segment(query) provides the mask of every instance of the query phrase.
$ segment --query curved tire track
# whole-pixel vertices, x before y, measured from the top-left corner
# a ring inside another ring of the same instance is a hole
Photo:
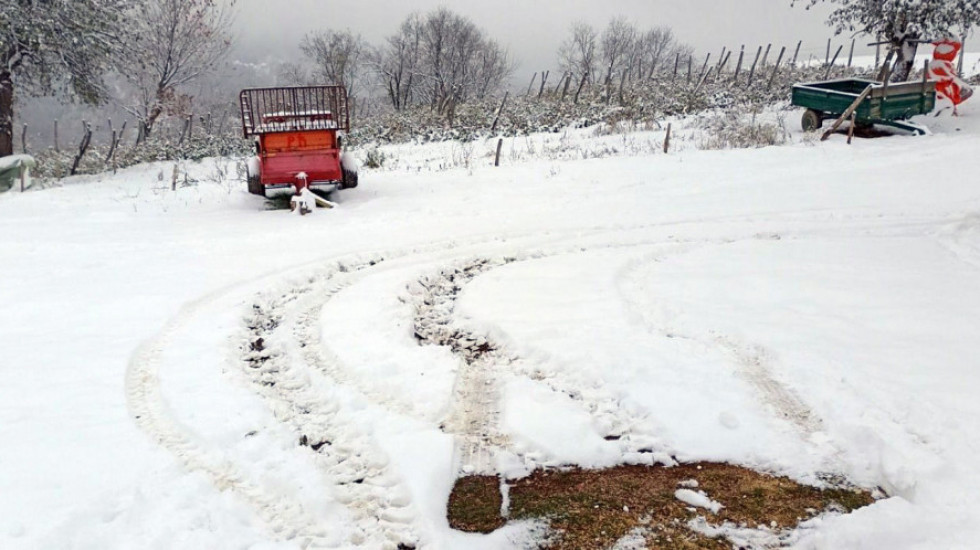
[[[157,443],[172,454],[187,470],[204,474],[218,491],[230,491],[248,503],[278,539],[295,541],[303,548],[322,548],[334,546],[324,526],[299,504],[267,493],[258,485],[249,481],[246,475],[230,461],[200,447],[184,427],[170,416],[167,404],[160,390],[159,367],[163,350],[172,345],[174,337],[185,325],[207,305],[222,295],[218,294],[208,296],[189,305],[169,321],[162,331],[139,347],[129,362],[125,380],[128,408],[137,425]]]
[[[504,371],[543,383],[553,391],[568,396],[589,412],[597,423],[607,429],[606,439],[618,441],[625,462],[633,464],[676,464],[675,460],[663,447],[655,433],[649,426],[649,419],[634,408],[627,407],[603,386],[602,381],[570,374],[560,377],[541,376],[539,372],[525,368],[519,357],[488,336],[458,324],[454,317],[455,303],[461,290],[478,276],[512,263],[543,258],[547,254],[538,253],[520,257],[480,258],[442,269],[413,283],[408,289],[415,312],[415,332],[420,344],[447,346],[460,358],[461,364],[454,389],[451,413],[443,428],[458,437],[457,452],[460,458],[460,471],[465,474],[496,474],[493,458],[498,451],[509,451],[509,439],[499,431],[498,423],[500,415],[498,373]],[[556,465],[536,463],[537,457],[527,455],[522,457],[529,466]]]
[[[242,369],[256,391],[266,399],[278,420],[293,427],[299,435],[300,444],[310,448],[315,465],[331,480],[338,499],[353,513],[357,526],[350,543],[357,546],[389,548],[417,546],[419,537],[413,525],[416,516],[407,490],[388,468],[388,458],[372,441],[368,434],[358,432],[356,419],[334,397],[336,381],[330,378],[330,361],[321,356],[315,343],[304,341],[318,316],[312,315],[304,302],[315,295],[332,296],[344,286],[335,280],[345,272],[362,270],[384,260],[376,259],[349,266],[341,262],[301,283],[290,283],[283,292],[270,294],[258,300],[245,320],[242,350]]]
[[[632,263],[620,275],[619,293],[631,314],[642,322],[650,331],[669,338],[681,338],[694,342],[703,347],[719,350],[727,356],[737,365],[740,376],[754,387],[761,401],[772,408],[778,417],[789,422],[804,436],[809,436],[823,429],[822,421],[793,390],[777,380],[773,374],[771,353],[762,346],[742,343],[731,336],[710,331],[704,335],[683,333],[668,326],[650,316],[649,311],[654,308],[639,306],[645,302],[636,295],[638,273],[652,264],[664,260],[667,254],[657,254]],[[685,253],[695,250],[687,247],[680,252]],[[764,235],[757,238],[769,238]]]
[[[372,267],[375,260],[363,261],[364,254],[308,262],[236,284],[187,305],[156,334],[139,347],[132,357],[125,376],[128,408],[141,429],[180,461],[188,471],[203,472],[217,489],[232,491],[249,504],[280,540],[296,540],[303,548],[334,546],[323,525],[297,502],[267,494],[229,460],[199,446],[192,432],[173,418],[159,387],[160,358],[164,350],[176,345],[176,334],[204,308],[248,283],[269,279],[309,266],[333,262],[332,268],[318,270],[299,285],[310,305],[286,316],[279,313],[299,302],[298,295],[260,311],[251,331],[242,352],[243,365],[258,359],[250,354],[273,350],[263,361],[278,364],[279,369],[243,367],[254,387],[270,402],[277,417],[293,423],[311,447],[335,437],[339,443],[329,445],[337,451],[321,453],[325,445],[316,452],[318,466],[342,483],[364,485],[367,478],[377,482],[366,484],[375,489],[348,493],[349,507],[360,511],[362,540],[349,541],[355,544],[379,542],[367,539],[379,526],[384,530],[385,546],[413,538],[410,514],[400,513],[410,506],[406,494],[391,495],[392,478],[386,475],[384,460],[376,460],[369,441],[354,437],[342,443],[333,431],[339,418],[336,404],[307,391],[312,372],[340,385],[359,386],[319,337],[318,313],[330,298]],[[550,251],[538,257],[606,248],[681,242],[669,236],[652,239],[649,235],[629,238],[630,234],[706,222],[710,219],[623,227],[597,227],[545,234],[493,235],[465,242],[450,241],[405,248],[379,256],[388,259],[450,251],[471,246],[514,248],[522,239],[531,239],[536,244],[570,241],[566,246],[550,245]],[[634,420],[625,415],[617,399],[595,387],[594,381],[541,377],[501,348],[491,363],[478,368],[478,374],[458,381],[456,394],[473,394],[472,388],[486,383],[485,372],[507,362],[513,372],[536,379],[584,404],[593,414],[609,416],[612,436],[619,438],[637,461],[650,461],[653,437],[645,439],[634,432]],[[270,339],[271,346],[247,347],[273,331],[285,320],[294,327],[290,338],[280,331]],[[393,403],[386,395],[366,391],[365,396],[403,412],[411,412],[411,405]],[[471,417],[479,410],[492,412],[496,399],[472,404]],[[586,246],[574,244],[583,239],[599,239],[606,244]],[[295,365],[295,357],[302,357],[305,367]],[[299,350],[289,348],[299,341]],[[296,288],[296,283],[290,282],[287,288]],[[663,462],[671,458],[662,453]],[[347,470],[337,469],[342,462]],[[357,266],[355,274],[349,266]]]

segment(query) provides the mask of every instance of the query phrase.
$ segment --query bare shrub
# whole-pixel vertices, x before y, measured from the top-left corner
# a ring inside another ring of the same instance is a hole
[[[757,148],[784,144],[787,140],[786,131],[779,125],[767,122],[761,123],[757,122],[754,115],[750,117],[742,116],[736,113],[727,112],[714,116],[708,117],[700,126],[704,133],[698,144],[699,149],[720,149]]]

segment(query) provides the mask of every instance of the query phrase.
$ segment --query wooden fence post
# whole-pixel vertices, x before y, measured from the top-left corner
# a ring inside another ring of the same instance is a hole
[[[21,142],[22,140],[22,151],[25,155],[28,154],[26,138],[27,131],[29,126],[24,122],[22,129]]]
[[[827,42],[826,54],[825,61],[825,65],[829,65],[830,61],[830,53],[832,45],[832,39],[829,38]]]
[[[554,95],[557,95],[558,92],[565,80],[568,76],[568,72],[563,72],[553,92]]]
[[[792,63],[793,67],[796,67],[797,62],[799,53],[802,45],[802,40],[800,40],[797,45],[795,51]]]
[[[733,82],[737,82],[743,63],[745,50],[745,46],[742,44],[739,57],[733,78]]]
[[[855,47],[856,39],[852,39],[852,42],[850,48],[847,66],[849,70],[852,67],[853,57]]]
[[[717,74],[720,76],[722,72],[727,66],[727,64],[731,56],[732,52],[728,51],[721,62],[718,69]]]
[[[670,144],[671,132],[672,127],[671,123],[668,123],[668,126],[664,143],[664,154],[668,153]]]
[[[885,56],[880,72],[878,72],[878,81],[885,82],[887,87],[887,81],[889,80],[891,71],[891,60],[893,55],[893,51],[889,51]]]
[[[550,74],[550,70],[542,72],[542,78],[538,96],[536,96],[540,99],[542,95],[546,85],[548,78]]]
[[[930,62],[927,58],[923,65],[923,73],[921,93],[920,106],[920,111],[925,112],[926,93],[928,86],[929,68]]]
[[[769,54],[771,50],[772,45],[771,43],[766,46],[765,52],[762,58],[761,65],[761,67],[765,67],[767,63],[768,57]]]
[[[674,68],[672,77],[672,81],[675,80],[677,75],[680,57],[680,52],[676,53]]]
[[[767,90],[771,90],[772,87],[779,70],[780,65],[786,49],[785,46],[783,46],[778,57],[777,62],[775,66],[771,77],[768,83]]]
[[[178,146],[183,144],[188,134],[189,124],[190,126],[191,119],[187,119],[185,122],[184,127],[181,133],[180,137],[178,141]]]
[[[751,68],[748,79],[747,86],[751,86],[756,68],[758,62],[762,53],[762,46],[760,45],[757,51],[757,54]]]
[[[714,67],[708,68],[706,73],[704,73],[694,91],[695,96],[698,93],[714,69]]]
[[[503,138],[499,138],[497,143],[496,150],[495,161],[494,166],[499,167],[500,158],[503,142]]]
[[[495,132],[502,112],[509,97],[509,92],[506,92],[504,97],[496,113],[491,129],[491,133]]]
[[[87,122],[83,121],[83,137],[79,146],[79,150],[74,160],[69,172],[69,175],[76,175],[80,162],[90,144],[92,135],[92,131],[90,126]]]
[[[706,56],[706,58],[701,70],[699,73],[699,78],[703,80],[705,74],[708,69],[708,64],[710,60],[711,56],[711,55],[710,51]]]
[[[689,55],[688,64],[687,79],[687,81],[689,84],[692,78],[693,59],[693,55]]]
[[[537,77],[538,72],[535,72],[532,76],[532,78],[529,84],[525,97],[529,97],[530,92],[532,88]]]
[[[577,104],[579,100],[580,94],[585,84],[586,84],[589,73],[587,69],[583,74],[579,85],[574,97],[574,103]]]
[[[114,156],[125,132],[128,122],[129,121],[124,121],[118,133],[114,129],[112,133],[112,140],[110,144],[110,148],[105,161],[107,167],[111,161],[115,172],[115,167]]]
[[[827,66],[827,68],[825,76],[825,80],[829,78],[832,68],[835,64],[838,57],[841,51],[842,51],[843,45],[841,45],[836,52],[831,61]]]

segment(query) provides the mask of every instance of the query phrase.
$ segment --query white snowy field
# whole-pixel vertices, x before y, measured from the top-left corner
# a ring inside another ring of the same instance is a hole
[[[513,525],[489,536],[453,533],[444,515],[448,493],[460,472],[485,471],[515,476],[542,465],[605,466],[627,462],[723,460],[813,483],[840,477],[887,497],[848,516],[824,515],[788,537],[797,548],[973,548],[980,537],[980,404],[980,370],[975,349],[980,337],[980,105],[965,104],[959,118],[925,118],[932,136],[815,143],[795,138],[793,145],[753,150],[698,151],[684,132],[670,155],[658,151],[662,130],[591,140],[590,131],[507,141],[500,169],[486,155],[496,143],[389,147],[388,169],[362,172],[360,188],[339,194],[339,208],[302,217],[268,209],[211,161],[189,167],[196,184],[169,190],[170,164],[69,181],[52,190],[0,194],[0,549],[387,547],[409,542],[430,549],[508,548],[534,543],[534,525]],[[489,360],[467,364],[446,346],[420,345],[414,333],[444,326],[497,349]],[[454,273],[472,269],[468,278],[447,282]]]

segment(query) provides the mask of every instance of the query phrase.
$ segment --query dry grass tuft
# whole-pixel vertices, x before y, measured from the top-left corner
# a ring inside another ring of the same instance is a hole
[[[548,543],[550,549],[607,548],[636,528],[642,528],[648,547],[654,549],[731,549],[731,543],[722,539],[713,539],[688,529],[687,522],[698,515],[707,516],[709,523],[717,525],[727,522],[754,527],[762,525],[778,529],[791,528],[829,508],[851,511],[874,502],[869,493],[850,489],[823,489],[799,484],[787,478],[775,477],[728,464],[702,463],[667,468],[663,467],[623,466],[599,471],[578,470],[556,471],[539,471],[526,478],[513,482],[510,487],[510,519],[545,519],[557,535]],[[449,522],[454,528],[474,532],[489,532],[505,524],[500,514],[501,498],[498,479],[491,477],[467,477],[459,479],[449,501]],[[680,483],[696,479],[700,491],[725,506],[717,515],[702,509],[693,509],[674,497]]]

